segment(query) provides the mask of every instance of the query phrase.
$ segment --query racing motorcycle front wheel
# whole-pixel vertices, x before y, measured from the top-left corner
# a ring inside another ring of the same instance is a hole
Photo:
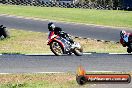
[[[50,46],[51,51],[57,56],[59,56],[63,54],[63,49],[62,45],[58,42],[55,41],[51,43]]]
[[[74,48],[74,51],[73,51],[76,56],[82,56],[83,54],[83,49],[81,48],[76,48],[78,47]]]

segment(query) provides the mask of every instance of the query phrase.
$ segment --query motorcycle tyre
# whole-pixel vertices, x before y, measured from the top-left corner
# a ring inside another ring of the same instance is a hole
[[[63,54],[60,54],[56,53],[52,47],[52,43],[57,41],[53,41],[50,45],[50,48],[53,53],[57,56],[61,56]],[[62,50],[64,52],[62,45],[59,43],[58,43]]]

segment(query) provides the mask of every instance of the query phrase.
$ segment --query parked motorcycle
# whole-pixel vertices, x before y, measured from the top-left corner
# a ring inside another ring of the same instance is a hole
[[[71,55],[73,53],[77,56],[81,56],[83,54],[83,50],[79,43],[76,43],[76,42],[73,44],[72,44],[66,39],[58,35],[54,36],[56,35],[51,36],[49,35],[51,37],[48,41],[48,44],[46,45],[49,45],[52,52],[57,56],[59,56],[63,54]]]

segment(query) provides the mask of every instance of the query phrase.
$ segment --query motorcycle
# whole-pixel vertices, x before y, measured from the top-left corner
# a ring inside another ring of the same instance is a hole
[[[48,39],[50,36],[50,40],[49,38],[48,41],[47,45],[49,45],[52,52],[57,56],[59,56],[63,54],[71,55],[73,53],[77,56],[82,56],[83,52],[83,50],[79,43],[74,42],[74,44],[72,44],[66,39],[58,35],[49,36],[51,35],[49,33]]]
[[[127,47],[127,52],[130,53],[132,52],[132,36],[131,36],[125,35],[127,36],[121,37],[120,42],[121,43],[123,47]]]

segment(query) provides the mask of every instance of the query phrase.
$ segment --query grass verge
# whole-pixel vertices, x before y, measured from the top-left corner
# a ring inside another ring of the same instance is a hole
[[[54,20],[70,22],[76,22],[80,23],[93,24],[104,25],[111,26],[124,27],[128,27],[132,28],[132,12],[130,11],[124,11],[108,10],[103,10],[85,9],[69,8],[64,8],[42,7],[25,6],[21,6],[5,5],[0,5],[0,14],[9,14],[22,16],[33,17],[38,17],[38,18]]]
[[[48,34],[46,33],[35,32],[20,30],[10,29],[12,30],[8,30],[11,36],[9,36],[11,37],[3,40],[0,40],[0,53],[19,53],[23,54],[38,53],[51,53],[51,51],[48,45],[47,44],[47,38]],[[124,48],[120,45],[122,44],[117,44],[109,42],[108,43],[102,42],[98,42],[94,40],[82,39],[75,38],[74,40],[77,42],[80,42],[83,47],[85,53],[86,52],[93,52],[106,53],[110,52],[112,53],[116,52],[117,53],[121,53],[126,52],[126,48]]]
[[[68,73],[63,74],[59,73],[61,74],[12,74],[0,75],[0,88],[77,88],[78,85],[75,80],[75,75],[71,74],[66,74]]]
[[[81,86],[77,84],[76,80],[76,76],[75,74],[67,73],[62,73],[56,74],[54,73],[50,74],[52,73],[47,74],[49,73],[45,74],[31,74],[27,73],[29,74],[4,74],[0,75],[0,88],[92,88],[89,86],[95,85],[93,84],[89,84]],[[131,73],[104,73],[106,72],[98,73],[94,73],[92,72],[87,74],[130,74],[131,76]]]

